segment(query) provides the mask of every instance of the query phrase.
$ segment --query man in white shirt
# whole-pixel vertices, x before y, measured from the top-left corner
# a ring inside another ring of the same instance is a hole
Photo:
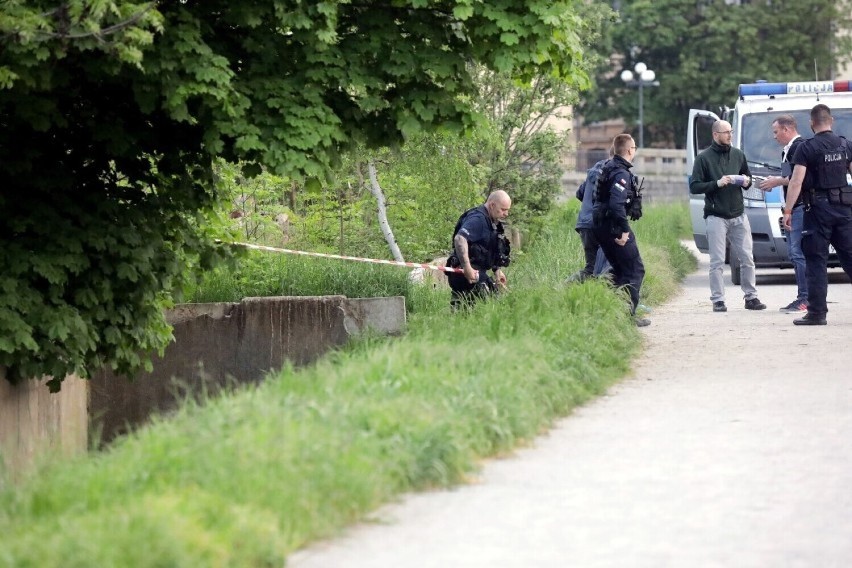
[[[801,196],[797,201],[792,213],[791,229],[787,234],[788,255],[794,269],[797,286],[797,298],[789,304],[779,310],[788,313],[803,313],[807,311],[807,296],[808,290],[805,272],[806,268],[806,261],[801,247],[804,213]],[[771,125],[774,139],[782,146],[781,176],[771,176],[762,181],[759,186],[761,190],[770,190],[778,185],[783,186],[785,199],[792,172],[792,164],[795,153],[799,145],[803,140],[797,131],[797,125],[795,117],[790,114],[784,114],[777,117]]]

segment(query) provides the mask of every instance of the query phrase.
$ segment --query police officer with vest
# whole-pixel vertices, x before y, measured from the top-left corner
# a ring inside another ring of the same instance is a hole
[[[612,266],[613,282],[616,286],[625,286],[629,292],[634,316],[639,302],[641,286],[645,275],[645,270],[636,241],[635,235],[630,228],[628,218],[628,211],[637,200],[637,189],[635,180],[630,171],[636,151],[635,140],[628,134],[618,134],[613,141],[614,157],[606,163],[600,175],[593,206],[593,221],[595,235],[607,259]],[[639,327],[649,325],[650,321],[645,318],[637,318],[636,323]]]
[[[852,143],[832,132],[833,119],[829,107],[819,103],[811,109],[810,122],[815,137],[802,143],[794,157],[794,167],[786,198],[783,221],[787,230],[791,229],[791,212],[801,194],[805,203],[805,209],[802,236],[802,248],[806,261],[806,273],[808,288],[808,311],[804,317],[794,320],[794,325],[825,325],[827,311],[827,262],[830,244],[834,246],[844,271],[852,278],[852,188],[847,181],[847,173],[852,172]]]
[[[611,272],[611,267],[604,254],[594,233],[593,214],[593,200],[598,176],[603,170],[604,165],[614,156],[614,150],[610,146],[608,158],[598,161],[588,170],[586,179],[580,185],[575,195],[582,204],[577,216],[575,229],[579,235],[584,250],[585,262],[584,268],[568,277],[567,282],[582,282],[591,277],[607,275]]]
[[[484,205],[466,211],[459,219],[453,233],[453,254],[448,258],[447,266],[463,269],[463,274],[455,273],[447,273],[449,285],[452,291],[451,307],[458,308],[462,303],[469,305],[479,298],[495,293],[498,287],[506,287],[506,277],[501,268],[509,265],[510,250],[502,221],[508,216],[512,201],[504,190],[496,190],[489,195]],[[494,280],[488,275],[487,270],[493,270]]]

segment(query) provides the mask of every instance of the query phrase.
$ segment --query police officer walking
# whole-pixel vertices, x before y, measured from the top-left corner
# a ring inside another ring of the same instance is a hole
[[[510,251],[502,221],[508,216],[512,201],[504,190],[496,190],[489,195],[484,205],[466,211],[459,219],[453,232],[453,252],[448,259],[447,266],[463,269],[463,274],[455,273],[447,273],[448,280],[451,291],[451,306],[456,310],[462,303],[470,306],[476,299],[495,293],[498,287],[505,287],[507,278],[500,268],[508,266]],[[493,271],[494,279],[487,275],[488,269]]]
[[[607,274],[611,271],[611,267],[604,254],[594,233],[593,212],[593,199],[598,177],[607,161],[612,158],[614,153],[611,146],[608,158],[598,161],[588,170],[586,179],[580,185],[575,195],[582,204],[577,216],[575,229],[579,235],[584,250],[585,264],[584,268],[570,276],[566,281],[570,282],[582,282],[591,277]]]
[[[827,311],[827,263],[830,244],[834,246],[844,271],[852,278],[852,188],[847,181],[847,173],[852,172],[852,143],[832,132],[833,119],[829,107],[820,103],[811,109],[810,122],[814,137],[802,143],[793,159],[794,167],[786,198],[783,221],[788,231],[791,227],[791,213],[801,193],[805,206],[802,236],[802,248],[806,261],[806,274],[808,289],[808,307],[806,316],[794,320],[794,325],[825,325]]]
[[[636,143],[630,134],[618,134],[613,141],[614,157],[606,163],[600,175],[593,206],[593,221],[595,235],[607,259],[612,266],[613,284],[626,287],[630,296],[632,307],[631,311],[634,315],[639,302],[641,286],[645,275],[645,270],[636,241],[635,235],[630,228],[628,220],[628,211],[637,201],[637,191],[635,179],[629,172],[633,166],[632,161],[636,153]],[[636,318],[636,326],[648,326],[651,322],[645,318]]]

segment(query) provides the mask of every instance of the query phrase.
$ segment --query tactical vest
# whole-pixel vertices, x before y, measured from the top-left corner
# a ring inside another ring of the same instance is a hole
[[[846,142],[845,138],[834,136],[838,141],[837,147],[832,143],[830,149],[821,149],[815,155],[817,162],[814,179],[814,189],[821,190],[827,190],[845,187],[847,184],[846,176],[850,159],[847,150]]]
[[[609,205],[612,175],[619,166],[614,160],[608,160],[603,166],[597,177],[593,199],[595,224],[600,226],[605,218],[609,218]],[[630,187],[626,189],[627,193],[625,200],[625,212],[630,220],[638,220],[642,215],[642,201],[641,188],[638,178],[627,170],[627,175],[630,181]]]
[[[631,186],[632,196],[630,196],[625,205],[626,211],[628,218],[635,221],[641,218],[643,213],[642,208],[642,189],[644,185],[644,177],[640,180],[636,175],[631,175]]]
[[[609,179],[615,167],[611,158],[603,164],[600,171],[597,175],[593,197],[593,204],[596,205],[600,203],[608,204],[610,195],[609,196],[610,188]]]
[[[510,246],[509,241],[505,234],[503,223],[498,221],[495,229],[491,231],[487,244],[468,242],[468,253],[470,262],[473,267],[480,270],[494,269],[510,265]],[[450,266],[460,266],[455,253],[454,239],[468,216],[478,214],[484,216],[487,223],[491,226],[491,221],[486,208],[482,205],[465,211],[458,220],[453,232],[453,241],[451,245],[453,252],[450,258]]]

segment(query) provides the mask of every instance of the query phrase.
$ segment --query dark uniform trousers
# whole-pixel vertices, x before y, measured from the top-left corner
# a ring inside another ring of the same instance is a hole
[[[483,299],[493,294],[497,294],[497,285],[485,270],[481,270],[477,269],[479,279],[476,283],[470,284],[463,274],[455,273],[447,273],[448,281],[451,291],[451,306],[454,310],[460,307],[470,307],[479,299]]]
[[[615,236],[611,234],[608,228],[595,227],[595,234],[606,257],[612,267],[613,281],[616,286],[625,287],[629,293],[634,314],[639,302],[640,289],[645,275],[645,268],[640,255],[634,232],[629,230],[629,239],[623,247],[614,242]]]
[[[827,193],[816,191],[812,197],[810,208],[805,210],[802,236],[802,248],[806,261],[806,275],[808,286],[808,313],[823,318],[827,312],[827,289],[828,285],[827,264],[830,244],[834,246],[843,270],[852,278],[852,206],[829,203]]]

